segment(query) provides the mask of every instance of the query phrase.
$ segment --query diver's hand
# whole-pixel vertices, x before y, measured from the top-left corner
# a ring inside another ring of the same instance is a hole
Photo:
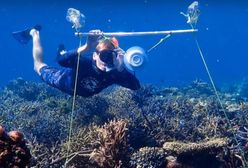
[[[118,47],[115,49],[113,50],[116,51],[118,55],[117,56],[117,69],[119,72],[123,71],[125,67],[124,62],[125,51],[119,47]]]
[[[88,35],[86,44],[88,48],[92,48],[90,49],[94,48],[94,50],[96,46],[97,46],[99,38],[102,36],[103,36],[103,32],[100,30],[90,30],[92,31],[88,32],[92,34]]]

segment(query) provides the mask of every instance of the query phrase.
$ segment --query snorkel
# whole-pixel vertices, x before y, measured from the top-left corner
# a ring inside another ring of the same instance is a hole
[[[100,69],[106,72],[112,71],[112,70],[116,69],[116,64],[115,62],[117,61],[115,61],[117,57],[117,55],[118,55],[116,51],[109,49],[104,49],[97,53],[100,60],[100,61],[104,63],[104,66],[102,68],[104,69]]]
[[[128,71],[134,71],[138,68],[142,66],[147,61],[147,57],[146,53],[143,48],[142,48],[138,46],[136,46],[129,48],[125,53],[123,59],[124,64]],[[119,47],[119,40],[118,42],[117,38],[113,37],[110,38],[110,37],[103,36],[99,41],[100,44],[102,44],[102,43],[106,45],[105,48],[111,48],[106,46],[108,45],[106,44],[110,44],[115,48],[113,49],[118,49]],[[105,61],[101,59],[101,53],[100,56],[100,58],[104,63]],[[118,53],[115,54],[117,54],[116,56],[117,58]]]

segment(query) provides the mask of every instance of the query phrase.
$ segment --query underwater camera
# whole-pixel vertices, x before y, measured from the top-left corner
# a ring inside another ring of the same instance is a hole
[[[124,56],[124,63],[127,69],[131,71],[135,71],[139,68],[144,66],[145,62],[147,62],[147,57],[146,53],[143,48],[142,48],[138,46],[134,46],[134,47],[129,48],[126,52]]]

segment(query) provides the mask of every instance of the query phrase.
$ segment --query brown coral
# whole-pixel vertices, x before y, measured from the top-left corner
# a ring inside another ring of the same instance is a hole
[[[200,167],[205,168],[206,166],[209,167],[219,167],[223,166],[223,164],[222,160],[219,160],[216,156],[222,152],[223,152],[223,147],[227,147],[227,140],[225,139],[214,139],[207,142],[195,143],[191,143],[171,142],[167,142],[163,145],[163,149],[172,155],[176,156],[177,158],[176,160],[172,161],[168,161],[167,167],[171,167],[172,164],[174,168],[174,166],[182,164],[182,166],[196,167]]]
[[[0,167],[23,167],[27,166],[30,160],[31,156],[30,152],[26,145],[25,141],[23,139],[23,135],[21,132],[17,131],[12,131],[8,134],[6,134],[3,127],[1,125],[0,127],[1,134],[0,139]]]
[[[90,160],[94,161],[95,162],[101,167],[113,167],[118,168],[116,167],[121,167],[122,163],[122,158],[125,154],[125,152],[127,149],[127,141],[126,137],[127,127],[127,122],[123,120],[114,120],[107,124],[106,124],[102,127],[97,130],[99,134],[95,144],[97,146],[90,155]]]
[[[4,129],[0,124],[0,137],[2,137],[4,133]]]
[[[22,141],[24,137],[23,133],[22,133],[19,131],[10,131],[8,134],[8,135],[12,141],[17,142],[18,142]]]
[[[225,139],[214,139],[209,141],[200,143],[190,143],[172,142],[168,142],[164,143],[163,148],[164,149],[168,152],[173,153],[179,154],[186,153],[190,153],[194,152],[196,153],[198,152],[212,150],[217,149],[222,147],[227,146],[227,140]]]

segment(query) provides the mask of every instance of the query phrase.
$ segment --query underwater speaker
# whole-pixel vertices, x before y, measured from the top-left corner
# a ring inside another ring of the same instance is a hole
[[[136,46],[129,48],[126,52],[124,58],[124,63],[128,70],[133,71],[137,70],[138,68],[142,67],[147,60],[147,56],[145,52],[142,48],[138,46]]]

